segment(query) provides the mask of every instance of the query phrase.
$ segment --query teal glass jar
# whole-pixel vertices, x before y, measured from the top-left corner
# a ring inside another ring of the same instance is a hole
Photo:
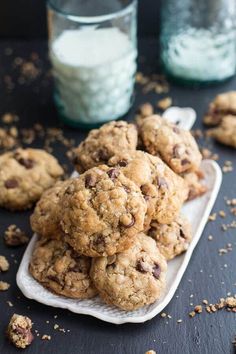
[[[132,103],[134,83],[135,79],[137,51],[136,30],[136,20],[137,0],[48,0],[49,55],[51,60],[55,86],[54,99],[60,118],[70,125],[91,129],[110,120],[118,119],[127,113]]]
[[[232,0],[163,0],[161,19],[161,60],[166,74],[180,82],[195,84],[208,84],[220,82],[229,78],[235,74],[236,64],[236,43],[235,28],[236,2]]]

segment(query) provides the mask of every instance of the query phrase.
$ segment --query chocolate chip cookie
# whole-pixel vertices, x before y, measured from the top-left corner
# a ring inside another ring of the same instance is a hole
[[[142,233],[136,235],[136,241],[130,249],[110,257],[103,257],[92,259],[91,276],[103,300],[107,303],[128,311],[137,309],[145,305],[151,304],[160,298],[165,288],[165,282],[167,267],[166,261],[159,251],[154,240]]]
[[[230,147],[236,148],[236,116],[229,115],[224,117],[223,116],[221,123],[218,127],[208,130],[207,134],[212,137],[216,139],[219,142],[225,145],[232,146]]]
[[[229,92],[228,92],[217,95],[215,99],[210,103],[208,111],[203,120],[203,122],[207,125],[215,126],[221,123],[223,117],[227,115],[232,115],[235,119],[236,113],[236,91],[231,91]]]
[[[22,210],[30,208],[41,196],[43,192],[54,184],[63,174],[63,170],[54,157],[43,150],[27,148],[29,149],[18,149],[11,152],[7,152],[0,156],[0,206],[12,210]]]
[[[109,165],[121,169],[125,176],[134,182],[140,189],[147,204],[147,213],[145,219],[145,229],[147,229],[150,223],[151,219],[155,219],[160,223],[169,223],[177,217],[179,213],[183,203],[187,197],[187,188],[182,178],[173,172],[159,157],[151,155],[142,151],[133,151],[135,152],[119,153],[108,161]]]
[[[73,162],[77,171],[82,173],[90,168],[103,164],[106,164],[110,157],[114,156],[117,152],[124,151],[132,151],[136,149],[138,137],[136,125],[130,124],[124,121],[113,121],[103,125],[100,129],[91,130],[87,137],[77,148],[73,150],[72,157]]]
[[[60,198],[64,191],[70,184],[71,180],[64,181],[59,181],[52,187],[44,192],[39,200],[36,205],[33,213],[30,218],[31,226],[32,230],[37,233],[41,237],[47,237],[55,239],[60,239],[63,233],[60,225],[61,215],[63,207],[60,203]]]
[[[188,193],[187,200],[192,200],[198,197],[199,197],[205,193],[206,193],[207,189],[206,184],[205,186],[203,181],[202,183],[202,178],[203,180],[204,176],[200,169],[199,171],[187,173],[185,173],[181,175],[183,178],[186,184],[188,189]]]
[[[140,190],[135,183],[130,180],[117,168],[112,168],[102,165],[89,170],[78,178],[72,180],[62,196],[61,201],[64,209],[61,220],[62,228],[66,236],[67,242],[77,251],[82,254],[93,257],[112,255],[115,253],[120,252],[130,247],[137,233],[143,230],[144,224],[144,220],[147,209],[146,202]]]
[[[14,314],[11,319],[8,326],[7,331],[7,335],[12,344],[16,346],[18,348],[24,349],[31,344],[34,338],[32,332],[31,333],[32,326],[32,322],[30,318],[22,315]]]
[[[148,235],[152,237],[157,243],[158,248],[162,254],[166,259],[166,260],[170,260],[187,250],[191,241],[192,237],[191,226],[187,218],[181,215],[176,220],[169,224],[163,225],[165,224],[158,224],[157,222],[153,221],[149,230]]]
[[[89,275],[91,264],[91,259],[87,257],[78,254],[68,245],[64,241],[43,239],[38,241],[33,252],[32,258],[29,266],[29,270],[33,277],[45,287],[57,294],[65,296],[70,298],[83,299],[91,298],[95,296],[97,292],[93,285]]]
[[[153,155],[160,156],[174,172],[179,173],[187,172],[198,170],[202,159],[202,157],[197,144],[190,132],[180,128],[176,124],[171,123],[157,115],[138,119],[137,122],[141,139],[144,147],[146,151]]]

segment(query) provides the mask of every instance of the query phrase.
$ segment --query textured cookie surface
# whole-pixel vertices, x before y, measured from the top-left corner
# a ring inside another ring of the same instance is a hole
[[[138,124],[140,136],[146,151],[153,155],[160,156],[169,166],[174,172],[179,173],[187,171],[193,171],[199,169],[202,157],[195,140],[189,131],[180,128],[157,115],[138,119]]]
[[[16,346],[18,348],[24,349],[32,343],[34,337],[31,331],[32,327],[32,322],[29,317],[24,316],[16,314],[14,314],[11,319],[7,329],[7,335],[12,344]]]
[[[188,193],[187,200],[192,200],[204,194],[207,190],[207,188],[202,181],[203,177],[204,177],[201,171],[199,169],[199,171],[187,173],[185,173],[181,175],[183,178],[186,184],[188,189]]]
[[[144,228],[144,220],[147,209],[146,202],[140,190],[135,183],[125,177],[123,173],[117,168],[110,168],[107,166],[103,165],[89,170],[78,178],[74,179],[64,193],[61,200],[64,210],[61,223],[67,241],[74,249],[83,254],[89,256],[94,257],[110,255],[124,250],[132,244],[134,236]]]
[[[63,172],[61,167],[53,156],[42,150],[36,149],[17,149],[17,150],[0,155],[0,207],[4,207],[11,210],[21,210],[29,208],[39,199],[44,191],[50,187],[62,176]]]
[[[125,176],[132,180],[140,189],[147,203],[147,212],[145,220],[145,230],[149,225],[151,219],[155,219],[160,223],[169,223],[177,217],[183,204],[187,197],[187,189],[183,179],[173,172],[159,157],[151,155],[142,151],[133,151],[135,152],[123,153],[118,154],[109,160],[108,164],[111,166],[115,166],[121,169]]]
[[[106,303],[114,305],[125,310],[134,310],[154,302],[161,296],[165,288],[165,282],[167,267],[165,259],[160,253],[156,245],[154,240],[142,233],[136,236],[135,242],[131,248],[123,252],[110,257],[102,257],[92,260],[91,276],[98,290],[100,295]]]
[[[74,149],[73,156],[73,161],[78,172],[82,173],[90,168],[106,163],[110,157],[114,156],[118,152],[123,151],[131,151],[136,149],[138,137],[137,130],[134,124],[129,124],[124,121],[114,121],[104,125],[99,129],[91,130],[87,138],[80,144],[78,148]]]
[[[191,226],[188,220],[184,216],[180,216],[170,224],[159,224],[156,222],[152,222],[150,230],[148,231],[148,235],[152,237],[157,243],[158,248],[164,257],[168,260],[170,260],[187,250],[191,241],[192,237]]]
[[[63,211],[63,206],[60,202],[60,198],[64,191],[68,186],[72,180],[67,180],[65,181],[59,181],[52,187],[44,192],[39,200],[36,205],[33,213],[30,218],[31,226],[32,230],[40,236],[54,238],[62,238],[62,230],[60,225],[61,215]]]
[[[57,294],[72,298],[84,299],[91,298],[96,295],[96,291],[93,285],[89,275],[91,264],[90,258],[82,256],[74,252],[71,247],[67,245],[64,241],[54,240],[45,240],[41,239],[36,245],[30,264],[29,269],[34,278],[51,291]]]
[[[215,99],[210,103],[208,111],[203,120],[205,124],[215,126],[213,125],[217,125],[221,123],[223,117],[227,115],[232,115],[236,116],[236,91],[232,91],[217,95]]]
[[[225,145],[227,145],[236,148],[236,116],[228,115],[223,118],[220,125],[217,127],[210,130],[208,130],[208,135],[213,137],[214,138],[219,142]]]

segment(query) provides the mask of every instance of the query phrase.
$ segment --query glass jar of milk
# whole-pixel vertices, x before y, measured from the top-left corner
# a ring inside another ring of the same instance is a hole
[[[236,5],[235,0],[167,0],[163,2],[162,10],[161,39],[161,58],[166,72],[172,77],[182,82],[199,83],[213,83],[222,81],[234,75],[236,67],[236,44],[235,27]]]
[[[132,101],[136,69],[137,48],[136,35],[136,18],[137,4],[136,0],[48,0],[49,53],[53,69],[55,85],[54,99],[61,119],[70,125],[88,128],[96,126],[102,123],[122,117],[130,108]]]

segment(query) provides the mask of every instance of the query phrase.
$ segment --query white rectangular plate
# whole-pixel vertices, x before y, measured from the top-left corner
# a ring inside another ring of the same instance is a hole
[[[37,235],[34,235],[27,248],[24,255],[17,274],[17,282],[18,286],[26,297],[33,299],[43,304],[55,307],[64,308],[79,314],[87,314],[108,322],[116,324],[120,324],[130,322],[137,323],[144,322],[151,319],[163,310],[171,300],[178,286],[191,258],[192,253],[200,238],[207,221],[212,208],[216,199],[222,180],[222,173],[220,168],[216,162],[209,160],[204,160],[202,164],[202,169],[205,176],[205,183],[208,189],[207,193],[201,197],[187,203],[183,206],[183,212],[189,219],[192,225],[193,235],[193,239],[187,252],[177,257],[168,263],[167,282],[166,290],[162,297],[153,304],[132,312],[127,312],[111,306],[104,304],[99,297],[88,300],[74,300],[55,295],[47,290],[32,278],[28,270],[29,263],[34,246],[37,239]]]

